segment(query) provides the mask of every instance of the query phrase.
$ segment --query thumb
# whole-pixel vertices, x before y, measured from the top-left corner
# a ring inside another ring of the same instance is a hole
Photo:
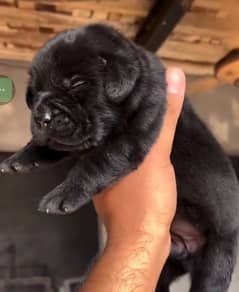
[[[185,88],[186,84],[184,72],[180,69],[176,68],[171,68],[166,70],[167,92],[167,108],[166,113],[164,119],[163,126],[160,133],[159,142],[160,146],[159,147],[162,157],[169,157],[171,152],[172,146],[173,141],[177,123],[182,108],[185,92]]]

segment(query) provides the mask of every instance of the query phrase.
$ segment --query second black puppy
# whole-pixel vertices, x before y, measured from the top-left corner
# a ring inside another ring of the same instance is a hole
[[[166,107],[166,94],[165,71],[157,57],[136,46],[111,28],[100,25],[93,25],[79,29],[63,32],[47,43],[39,52],[32,63],[26,101],[32,111],[32,129],[33,139],[27,146],[0,165],[2,173],[27,172],[39,166],[50,165],[65,157],[75,155],[76,163],[65,180],[42,199],[39,209],[45,212],[57,214],[65,214],[73,212],[89,201],[93,196],[120,179],[138,167],[142,161],[159,134]],[[237,241],[239,226],[239,189],[236,177],[229,161],[214,138],[194,113],[186,99],[178,124],[172,154],[172,159],[176,172],[178,192],[178,209],[171,229],[172,235],[172,250],[158,285],[158,291],[167,292],[171,282],[184,273],[190,272],[192,280],[191,292],[226,292],[229,286],[235,262]]]

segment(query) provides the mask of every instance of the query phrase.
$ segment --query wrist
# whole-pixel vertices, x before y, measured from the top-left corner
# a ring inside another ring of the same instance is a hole
[[[159,228],[158,232],[148,232],[144,229],[142,229],[130,234],[120,234],[119,232],[114,234],[110,233],[108,236],[108,241],[105,249],[95,266],[94,266],[82,291],[91,291],[93,290],[98,292],[109,291],[137,291],[141,292],[148,291],[155,291],[158,279],[169,253],[170,249],[170,234],[168,230]]]
[[[156,243],[165,241],[166,242],[170,242],[169,237],[170,239],[170,222],[159,223],[157,219],[153,218],[149,218],[138,221],[133,224],[129,222],[129,224],[119,224],[117,221],[117,224],[108,224],[105,226],[107,231],[108,239],[108,245],[126,244],[134,242],[138,239],[145,238],[146,237]],[[114,222],[113,220],[110,222]]]
[[[131,235],[123,236],[109,236],[106,244],[106,248],[114,249],[119,248],[126,249],[130,249],[130,246],[133,246],[139,244],[137,243],[141,243],[143,246],[153,248],[157,248],[157,246],[163,247],[164,245],[165,249],[165,250],[170,249],[171,243],[171,237],[169,232],[153,234],[149,233],[143,233],[139,232],[141,233],[135,233]]]
[[[142,290],[138,291],[155,291],[157,282],[160,274],[167,259],[170,251],[170,232],[159,232],[156,234],[146,233],[144,230],[143,232],[139,232],[127,238],[110,238],[104,252],[103,257],[111,259],[117,258],[117,275],[126,286],[122,291],[128,290],[133,291],[135,290],[137,286],[142,286]],[[113,266],[111,266],[113,270]]]
[[[152,229],[149,230],[145,229],[139,229],[131,233],[124,233],[120,234],[119,232],[115,233],[109,233],[107,242],[105,250],[110,251],[126,253],[129,253],[137,249],[142,250],[146,250],[153,255],[161,254],[163,257],[167,258],[169,254],[171,245],[171,236],[168,228],[158,228],[158,230],[152,232]]]

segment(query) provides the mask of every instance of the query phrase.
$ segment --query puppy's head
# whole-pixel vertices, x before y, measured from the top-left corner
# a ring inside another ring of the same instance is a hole
[[[47,145],[53,149],[64,151],[86,150],[98,145],[115,129],[123,118],[125,109],[122,105],[133,90],[140,72],[138,61],[131,43],[126,40],[117,32],[111,28],[101,25],[93,25],[61,33],[47,43],[34,58],[30,71],[30,77],[27,92],[27,103],[32,112],[32,118],[31,125],[33,138],[38,145]]]

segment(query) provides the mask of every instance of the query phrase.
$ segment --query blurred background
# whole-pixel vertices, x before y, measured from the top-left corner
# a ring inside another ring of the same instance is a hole
[[[34,53],[54,34],[67,28],[78,27],[87,23],[100,22],[108,23],[117,28],[128,37],[158,55],[166,66],[179,66],[187,73],[187,93],[196,111],[202,119],[207,124],[232,160],[239,175],[239,9],[238,0],[125,0],[107,0],[97,1],[93,0],[77,1],[51,0],[47,1],[29,0],[0,0],[0,76],[7,76],[12,79],[15,85],[15,98],[10,104],[0,106],[0,159],[19,149],[30,139],[29,118],[30,114],[25,104],[25,91],[28,77],[27,72]],[[59,167],[29,175],[5,177],[0,177],[1,192],[0,215],[0,291],[16,292],[72,292],[98,249],[97,220],[92,206],[88,205],[75,214],[67,217],[47,216],[36,211],[37,204],[41,196],[58,184],[65,176],[71,164],[67,162]],[[188,279],[186,278],[173,285],[172,291],[179,292],[188,291]],[[237,292],[239,288],[239,267],[235,273],[230,292]]]

